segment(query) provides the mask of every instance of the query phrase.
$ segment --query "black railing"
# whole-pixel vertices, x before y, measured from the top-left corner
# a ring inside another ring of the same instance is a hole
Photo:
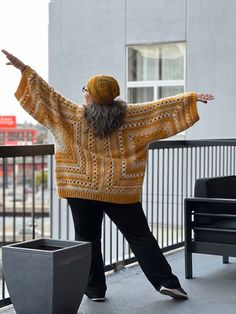
[[[0,246],[39,237],[52,237],[52,232],[51,226],[53,191],[53,180],[51,170],[53,166],[54,145],[35,145],[33,146],[0,146],[0,238]],[[2,273],[1,272],[1,306],[11,303],[10,302]]]
[[[163,251],[167,251],[183,246],[184,239],[183,208],[184,198],[193,196],[194,185],[196,178],[227,175],[235,174],[236,158],[236,139],[225,140],[177,141],[163,141],[152,143],[149,148],[149,156],[142,194],[142,204],[151,229]],[[54,145],[35,145],[33,146],[0,146],[0,238],[1,246],[7,244],[39,237],[48,237],[68,239],[73,239],[73,224],[69,208],[65,200],[58,200],[55,193],[54,174]],[[106,270],[115,269],[136,261],[125,239],[108,217],[104,217],[102,246],[105,268]],[[2,286],[0,306],[4,306],[10,302],[4,280],[2,280]]]

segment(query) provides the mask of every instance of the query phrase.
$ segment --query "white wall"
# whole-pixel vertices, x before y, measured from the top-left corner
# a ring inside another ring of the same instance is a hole
[[[236,112],[235,95],[236,73],[236,29],[235,24],[236,0],[200,0],[196,1],[192,0],[187,2],[187,86],[188,90],[196,90],[204,92],[209,92],[215,94],[215,101],[207,105],[199,104],[199,109],[201,120],[196,126],[187,133],[187,139],[212,138],[236,138],[236,129],[235,122]]]
[[[126,45],[183,41],[187,41],[187,90],[195,90],[201,92],[209,92],[215,94],[215,101],[208,106],[200,105],[201,121],[186,133],[186,139],[215,138],[235,138],[235,125],[236,107],[234,103],[234,87],[236,80],[236,64],[235,60],[236,52],[236,31],[235,22],[236,0],[227,0],[227,4],[222,0],[127,0],[87,0],[82,2],[77,0],[53,0],[50,4],[49,49],[49,81],[67,97],[78,102],[82,102],[81,88],[91,75],[102,73],[113,75],[119,80],[123,98],[126,94]]]
[[[185,41],[185,21],[186,17],[185,10],[185,0],[127,0],[126,3],[127,8],[126,11],[127,22],[126,35],[126,43],[129,44],[152,43],[160,43],[178,41]]]
[[[125,92],[125,2],[122,0],[114,0],[110,1],[104,0],[87,0],[82,2],[77,0],[57,0],[50,3],[50,26],[49,41],[51,40],[49,47],[49,62],[50,66],[49,77],[51,83],[56,84],[66,97],[78,102],[82,102],[82,95],[81,90],[90,76],[102,73],[112,75],[118,79],[121,84],[122,91]]]

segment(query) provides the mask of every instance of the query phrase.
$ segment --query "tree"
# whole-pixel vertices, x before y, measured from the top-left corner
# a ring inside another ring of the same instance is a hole
[[[47,188],[48,184],[48,170],[44,171],[37,171],[35,177],[35,181],[36,187],[38,187],[42,185],[43,183],[43,188]]]

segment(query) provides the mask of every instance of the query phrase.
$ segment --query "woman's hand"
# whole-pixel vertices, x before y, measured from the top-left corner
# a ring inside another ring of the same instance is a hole
[[[5,50],[2,50],[3,54],[5,54],[7,58],[10,62],[5,63],[8,65],[12,65],[18,69],[19,69],[22,73],[26,66],[21,60],[20,60]]]
[[[204,103],[208,103],[207,102],[214,99],[214,96],[210,94],[201,93],[203,94],[199,94],[195,95],[197,96],[197,99],[195,100],[200,101]]]

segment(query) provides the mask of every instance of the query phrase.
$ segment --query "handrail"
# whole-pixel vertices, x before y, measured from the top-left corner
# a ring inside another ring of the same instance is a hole
[[[198,147],[205,147],[220,146],[224,145],[231,146],[236,146],[236,139],[204,139],[200,140],[170,140],[172,141],[166,140],[158,141],[154,142],[149,145],[149,149],[154,149],[173,148],[179,148]]]
[[[149,145],[149,149],[154,149],[177,148],[201,147],[212,147],[225,145],[230,146],[236,146],[236,139],[205,139],[201,140],[170,140],[172,141],[166,140],[158,141],[154,142]],[[54,144],[36,144],[32,145],[28,145],[0,146],[0,157],[20,157],[26,156],[49,155],[53,155],[55,151]]]
[[[4,158],[5,157],[21,157],[32,156],[53,155],[54,153],[54,144],[47,144],[41,145],[36,144],[34,145],[28,145],[4,146],[0,146],[0,157]]]

